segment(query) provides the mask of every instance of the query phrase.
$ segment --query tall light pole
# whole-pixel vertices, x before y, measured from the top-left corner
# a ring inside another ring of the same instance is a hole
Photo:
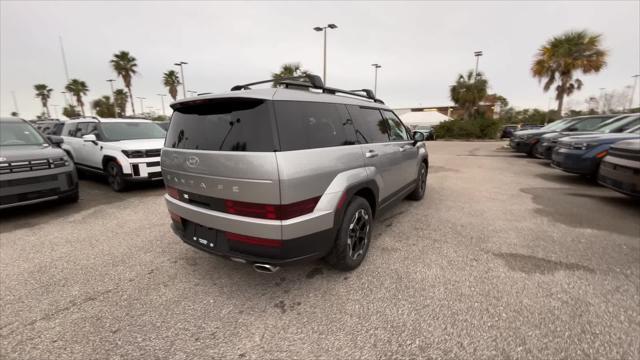
[[[19,114],[19,111],[17,102],[16,98],[15,93],[14,91],[11,91],[12,96],[14,105],[15,112],[18,114]]]
[[[164,100],[163,100],[165,96],[168,96],[165,94],[158,94],[156,95],[160,96],[162,107],[162,112],[163,116],[166,116],[164,104]]]
[[[183,65],[189,64],[187,62],[181,61],[179,62],[174,63],[175,66],[179,66],[181,74],[183,91],[183,97],[186,98],[186,84],[184,76],[183,67]]]
[[[66,91],[62,91],[61,93],[63,96],[66,107],[67,106],[69,105],[69,101],[67,97],[67,93]]]
[[[327,38],[327,28],[332,29],[336,29],[338,25],[332,24],[328,24],[327,26],[321,27],[314,27],[313,29],[318,32],[322,31],[324,33],[324,37],[323,64],[323,81],[326,86],[327,81],[326,74],[326,70]]]
[[[378,97],[377,96],[377,77],[378,69],[382,67],[382,66],[376,63],[370,65],[374,67],[374,96]]]
[[[147,99],[144,97],[135,97],[140,100],[140,107],[142,112],[144,112],[143,101],[143,100]]]
[[[476,58],[476,62],[474,74],[474,83],[476,80],[478,71],[479,59],[483,54],[483,52],[481,51],[476,51],[475,50],[474,55]]]
[[[637,86],[638,79],[640,76],[640,74],[635,74],[637,75],[631,76],[634,78],[634,82],[633,87],[631,91],[631,94],[629,102],[629,109],[632,109],[633,107],[633,101],[635,93],[635,90]]]
[[[600,92],[600,104],[599,109],[600,107],[600,113],[604,113],[605,111],[605,99],[604,94],[605,88],[599,88]]]
[[[117,108],[115,100],[114,87],[113,83],[115,82],[115,79],[107,79],[106,81],[110,83],[110,87],[111,91],[115,117],[118,117],[117,110]]]
[[[53,107],[56,120],[57,119],[59,119],[58,110],[56,109],[60,106],[56,104],[52,104],[51,107]]]

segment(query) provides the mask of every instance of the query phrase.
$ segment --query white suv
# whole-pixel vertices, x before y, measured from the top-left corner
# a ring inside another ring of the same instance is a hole
[[[160,155],[166,133],[161,127],[149,120],[137,119],[101,119],[93,118],[81,118],[67,121],[64,126],[61,135],[64,139],[62,147],[74,161],[78,169],[106,175],[110,185],[114,191],[123,191],[129,181],[150,180],[162,179],[160,164]]]

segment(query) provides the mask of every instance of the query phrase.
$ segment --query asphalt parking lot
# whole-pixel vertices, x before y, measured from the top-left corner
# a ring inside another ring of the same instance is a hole
[[[499,149],[500,142],[429,142],[430,164],[427,199],[417,203],[406,201],[378,218],[369,254],[362,266],[352,273],[335,272],[320,262],[285,268],[272,275],[254,272],[250,267],[211,256],[183,244],[171,233],[161,185],[142,186],[123,194],[113,193],[104,182],[82,180],[80,203],[69,206],[43,205],[0,213],[0,357],[10,359],[123,359],[144,358],[379,359],[400,358],[502,359],[638,359],[640,348],[640,204],[582,178],[551,169],[546,162]]]

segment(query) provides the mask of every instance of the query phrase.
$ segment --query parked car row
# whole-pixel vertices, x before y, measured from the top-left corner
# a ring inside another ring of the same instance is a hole
[[[504,125],[500,136],[501,139],[510,138],[512,137],[514,132],[518,131],[527,130],[537,129],[542,127],[545,125],[531,124],[506,124],[508,125]]]
[[[58,199],[74,202],[79,199],[78,170],[105,175],[113,191],[123,191],[131,181],[145,181],[162,180],[160,165],[160,154],[166,133],[160,126],[148,120],[134,119],[101,119],[94,117],[89,117],[54,123],[61,126],[58,135],[46,135],[37,129],[37,125],[18,118],[0,118],[0,209]]]
[[[521,131],[514,133],[510,141],[510,145],[513,150],[524,153],[532,157],[550,160],[553,167],[570,173],[582,175],[596,180],[603,185],[617,191],[633,197],[640,198],[640,114],[635,114],[585,116],[558,120],[538,130]]]

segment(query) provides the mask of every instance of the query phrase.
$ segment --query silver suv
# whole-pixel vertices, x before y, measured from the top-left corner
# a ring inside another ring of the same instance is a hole
[[[412,134],[394,112],[368,90],[349,91],[325,87],[318,76],[308,75],[280,80],[270,89],[250,89],[254,85],[272,82],[267,81],[235,86],[228,93],[200,96],[175,102],[171,105],[174,110],[161,157],[161,167],[167,190],[166,201],[172,221],[172,228],[186,243],[199,249],[240,262],[252,264],[256,271],[275,272],[280,265],[323,257],[338,270],[356,269],[366,256],[371,238],[374,217],[397,200],[407,197],[419,201],[425,194],[428,169],[428,156],[422,133]]]

